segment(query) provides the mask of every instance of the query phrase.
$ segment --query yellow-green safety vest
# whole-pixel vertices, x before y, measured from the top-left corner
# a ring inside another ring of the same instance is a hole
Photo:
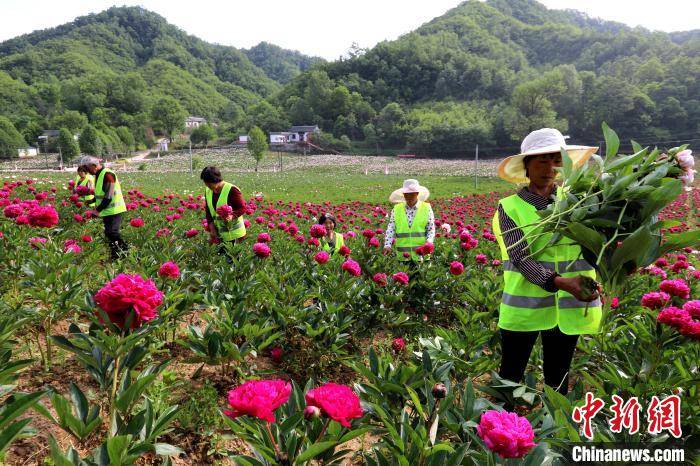
[[[335,239],[334,248],[331,254],[338,254],[340,249],[344,244],[344,236],[340,233],[334,232]],[[324,235],[320,242],[322,249],[329,252],[332,250]]]
[[[569,293],[561,290],[551,293],[527,280],[511,262],[504,242],[497,210],[492,221],[493,230],[500,248],[504,273],[504,288],[500,306],[498,328],[515,331],[534,331],[550,329],[556,326],[564,333],[569,335],[599,333],[602,314],[600,298],[588,303],[578,300]],[[530,251],[536,253],[531,257],[548,269],[552,269],[564,277],[586,276],[595,279],[596,273],[593,267],[585,260],[581,258],[581,247],[564,238],[555,244],[542,249],[552,239],[552,234],[548,233],[529,243]],[[515,193],[499,201],[499,205],[523,232],[526,237],[539,234],[540,229],[537,225],[541,219],[534,206],[528,203]]]
[[[428,223],[429,217],[430,204],[422,201],[418,201],[416,213],[410,228],[408,225],[408,220],[406,212],[406,203],[402,202],[395,205],[393,210],[395,230],[395,248],[397,256],[400,260],[412,260],[419,261],[424,259],[414,251],[416,248],[426,243],[426,228]],[[404,252],[411,253],[409,258],[404,257]]]
[[[89,187],[92,186],[94,190],[94,176],[90,174],[86,174],[86,176],[81,180],[79,174],[75,180],[75,186],[85,186]],[[88,195],[80,197],[80,200],[90,207],[92,207],[95,205],[94,200],[95,198],[93,194]]]
[[[230,183],[224,181],[224,185],[219,195],[216,206],[214,206],[212,201],[213,197],[213,191],[207,187],[205,190],[205,197],[207,206],[210,214],[214,221],[219,237],[224,241],[233,241],[246,235],[246,231],[243,216],[240,216],[235,224],[229,225],[217,215],[216,209],[227,204],[230,190],[235,187],[238,188]]]
[[[96,205],[100,205],[106,194],[103,189],[104,177],[107,172],[113,174],[115,179],[113,195],[107,208],[98,213],[100,217],[104,217],[119,214],[127,211],[120,184],[116,174],[110,168],[103,168],[100,172],[95,183],[94,193]]]

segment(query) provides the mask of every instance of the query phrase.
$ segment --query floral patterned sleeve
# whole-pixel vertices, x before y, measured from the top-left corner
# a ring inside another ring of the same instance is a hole
[[[395,234],[395,227],[394,214],[393,209],[390,216],[390,220],[385,232],[385,236],[384,247],[391,247]]]
[[[435,233],[435,223],[434,214],[431,206],[428,213],[428,222],[426,226],[426,242],[434,243]]]

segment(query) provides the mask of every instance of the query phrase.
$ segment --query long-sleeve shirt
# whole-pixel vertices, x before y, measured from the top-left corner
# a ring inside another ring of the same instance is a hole
[[[233,208],[233,217],[241,217],[245,212],[246,208],[246,204],[239,189],[234,186],[230,190],[228,195],[227,204]],[[205,211],[208,224],[213,224],[213,218],[209,210],[208,206],[207,205]],[[213,192],[212,197],[212,204],[216,206],[221,193]]]
[[[434,214],[432,209],[429,205],[428,212],[428,221],[426,227],[426,242],[433,243],[435,235],[435,227]],[[390,217],[389,223],[386,229],[384,247],[391,247],[395,236],[395,224],[394,213],[392,209]],[[417,210],[418,204],[417,202],[413,207],[406,205],[406,213],[409,228],[412,224]]]
[[[113,187],[116,180],[115,176],[111,173],[105,173],[103,178],[102,189],[104,193],[104,197],[101,202],[97,207],[96,205],[96,210],[99,212],[107,208],[112,200],[113,194]],[[102,168],[96,172],[94,176],[96,181],[98,179],[100,172],[105,168]]]
[[[554,280],[557,275],[556,271],[543,266],[542,264],[531,258],[527,257],[530,253],[529,245],[527,241],[523,241],[516,246],[509,248],[525,237],[522,231],[515,222],[504,210],[500,204],[498,210],[499,220],[501,231],[507,232],[503,235],[504,242],[508,250],[508,255],[511,262],[527,280],[541,287],[548,292],[556,292],[558,288],[554,285]],[[555,201],[554,193],[550,197],[546,197],[530,192],[527,187],[523,187],[517,194],[525,201],[533,206],[538,210],[543,210],[551,203]]]

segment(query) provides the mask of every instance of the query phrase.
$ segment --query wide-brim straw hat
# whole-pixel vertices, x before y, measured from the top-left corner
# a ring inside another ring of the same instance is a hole
[[[524,161],[525,157],[553,153],[559,153],[563,148],[572,160],[574,167],[582,166],[598,149],[598,147],[566,144],[565,138],[557,129],[549,128],[544,128],[531,132],[526,136],[521,145],[521,153],[507,157],[501,161],[498,167],[498,176],[507,181],[514,183],[530,183],[526,175]]]
[[[403,182],[403,187],[392,192],[389,198],[390,202],[397,203],[405,201],[404,194],[417,192],[419,201],[424,201],[428,199],[429,195],[429,190],[425,187],[420,185],[418,181],[414,179],[408,179]]]

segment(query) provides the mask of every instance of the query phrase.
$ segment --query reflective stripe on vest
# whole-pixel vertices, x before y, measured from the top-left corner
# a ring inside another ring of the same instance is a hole
[[[344,244],[344,236],[340,233],[334,231],[334,236],[335,238],[333,254],[338,254],[340,249]],[[324,237],[321,240],[321,248],[329,253],[331,249],[329,244]]]
[[[240,216],[235,224],[222,220],[217,214],[216,209],[227,204],[230,190],[236,186],[224,181],[224,185],[220,193],[215,207],[213,204],[213,191],[205,187],[205,196],[207,207],[216,227],[218,234],[223,241],[232,241],[246,235],[246,231],[243,216]]]
[[[564,334],[598,333],[602,314],[601,303],[599,299],[589,303],[579,301],[570,294],[560,290],[555,293],[551,293],[527,280],[510,260],[503,238],[498,217],[497,210],[493,218],[493,230],[500,248],[503,262],[504,288],[500,307],[498,326],[503,329],[517,331],[532,331],[549,329],[558,326]],[[530,251],[540,251],[532,259],[548,269],[554,270],[564,277],[574,277],[580,275],[596,278],[596,272],[588,262],[581,258],[581,247],[564,241],[571,241],[565,238],[553,245],[548,245],[553,234],[546,234],[537,238],[528,245]],[[535,207],[525,201],[516,193],[498,202],[505,212],[527,236],[538,234],[537,224],[541,221]]]
[[[103,168],[100,172],[95,183],[95,199],[97,206],[101,203],[106,194],[103,189],[104,177],[106,173],[111,173],[115,179],[113,195],[107,208],[106,208],[99,213],[100,217],[108,216],[126,212],[126,207],[119,181],[115,173],[111,170],[107,168]]]
[[[426,228],[428,223],[430,204],[419,200],[413,221],[410,227],[408,225],[408,220],[406,212],[406,204],[402,202],[395,205],[393,210],[396,241],[394,245],[397,253],[397,257],[401,260],[423,260],[414,250],[426,242]],[[406,252],[411,255],[407,258],[402,255]]]

